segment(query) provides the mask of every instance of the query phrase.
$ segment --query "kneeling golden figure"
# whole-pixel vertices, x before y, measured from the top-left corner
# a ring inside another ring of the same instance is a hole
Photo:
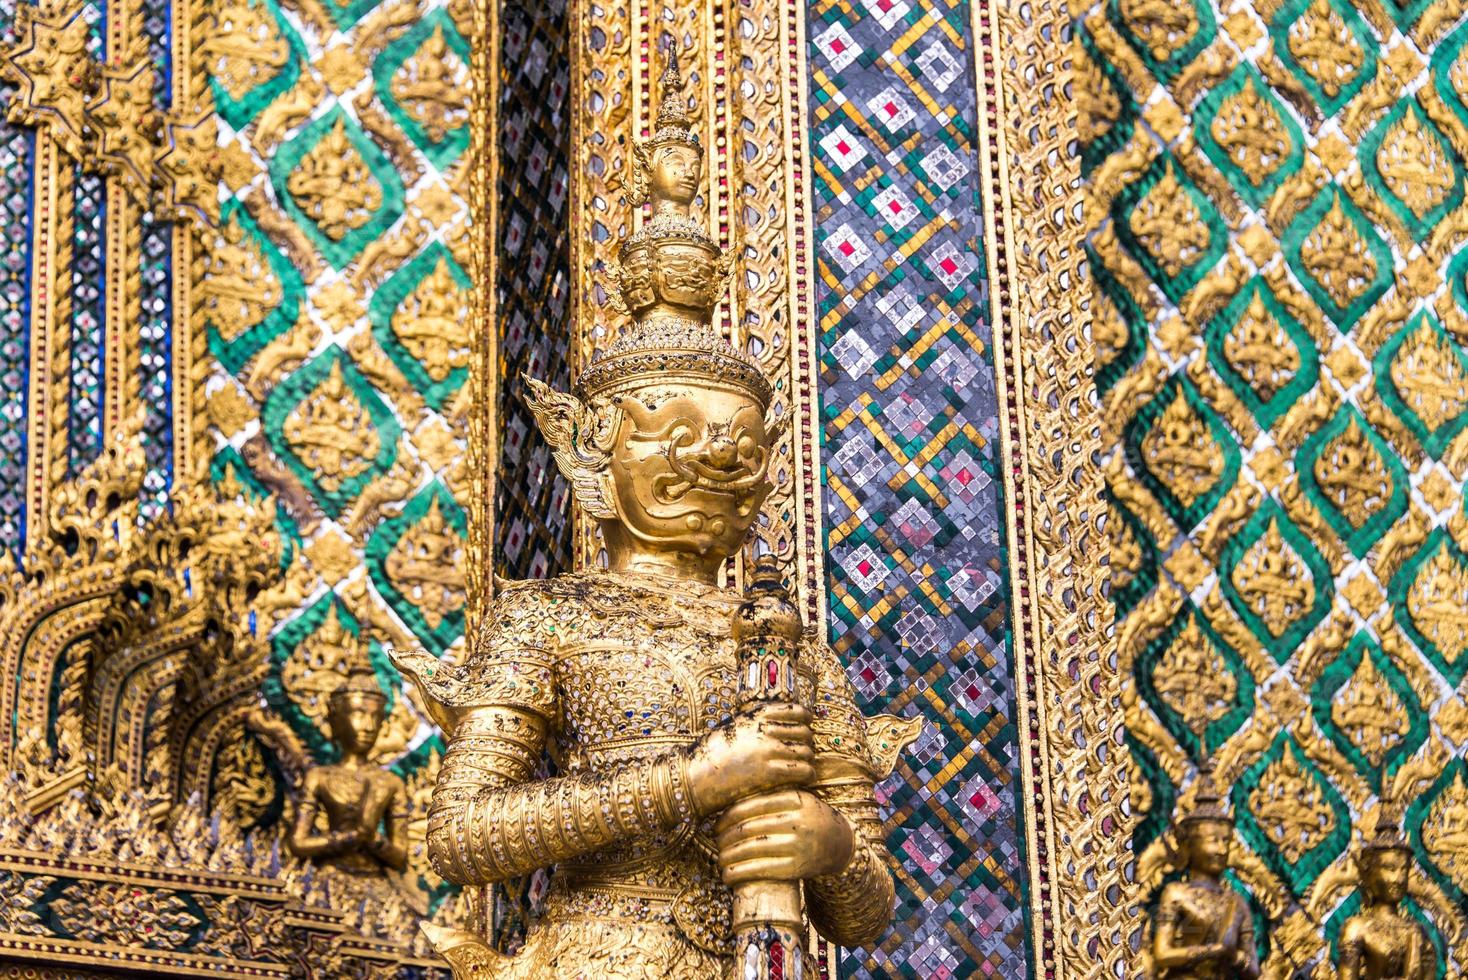
[[[1400,907],[1407,894],[1412,862],[1412,849],[1402,834],[1394,800],[1382,800],[1374,836],[1364,844],[1358,860],[1363,908],[1344,923],[1339,942],[1339,980],[1431,980],[1437,973],[1436,951],[1423,928]]]
[[[1228,867],[1234,826],[1213,783],[1210,767],[1205,766],[1199,775],[1193,808],[1180,819],[1177,831],[1188,878],[1170,883],[1162,891],[1153,922],[1152,961],[1159,980],[1256,980],[1260,974],[1252,916],[1245,900],[1221,879]]]

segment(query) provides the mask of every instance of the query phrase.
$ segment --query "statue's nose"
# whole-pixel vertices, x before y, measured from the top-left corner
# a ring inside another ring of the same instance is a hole
[[[727,437],[720,436],[711,440],[706,455],[709,464],[716,468],[724,470],[734,469],[738,462],[738,455],[737,446],[733,440]]]

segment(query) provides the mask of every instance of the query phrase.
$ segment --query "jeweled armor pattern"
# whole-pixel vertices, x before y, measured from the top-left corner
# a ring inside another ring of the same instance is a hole
[[[479,785],[515,785],[535,772],[540,747],[533,733],[543,723],[550,736],[546,747],[562,779],[559,790],[543,782],[526,787],[536,805],[507,806],[440,851],[436,860],[458,862],[467,867],[527,868],[597,825],[569,808],[580,798],[576,777],[613,776],[597,802],[602,822],[654,824],[671,815],[673,831],[657,831],[557,864],[542,918],[530,926],[524,950],[502,967],[506,976],[534,976],[544,970],[614,976],[718,977],[728,952],[729,894],[719,881],[707,826],[694,828],[681,782],[661,787],[644,764],[667,757],[729,719],[734,706],[736,657],[728,625],[738,594],[689,582],[654,584],[647,576],[594,572],[505,585],[497,595],[467,663],[429,686],[442,701],[459,707],[492,706],[503,712],[458,727],[438,790],[455,798]],[[817,751],[847,757],[870,769],[865,725],[837,660],[818,645],[804,657],[803,688],[814,708]],[[865,834],[877,821],[870,797],[837,790],[831,798]],[[559,809],[567,822],[553,827],[544,818]],[[658,815],[660,805],[672,806],[673,814]]]

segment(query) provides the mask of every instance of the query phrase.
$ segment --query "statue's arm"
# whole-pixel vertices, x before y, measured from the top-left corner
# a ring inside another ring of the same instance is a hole
[[[823,936],[842,946],[867,946],[877,941],[890,923],[895,896],[875,793],[875,781],[890,774],[902,747],[920,730],[920,726],[883,716],[867,720],[855,706],[855,694],[835,653],[821,644],[809,652],[815,657],[816,704],[813,725],[817,755],[814,793],[844,817],[852,829],[854,844],[851,860],[841,872],[808,880],[805,888],[810,919]],[[872,745],[870,739],[879,726],[890,741],[884,748]]]
[[[1230,953],[1221,942],[1192,945],[1178,942],[1177,929],[1181,916],[1179,893],[1182,887],[1175,883],[1164,888],[1154,920],[1152,954],[1154,968],[1160,970],[1190,967],[1209,960],[1217,960]]]
[[[451,739],[431,804],[427,840],[430,859],[441,877],[466,886],[502,881],[636,837],[671,828],[693,817],[686,786],[686,762],[682,754],[633,762],[593,772],[542,779],[532,778],[547,737],[547,717],[520,707],[490,705],[464,711]]]
[[[370,847],[374,855],[385,865],[397,871],[406,870],[408,862],[408,830],[406,788],[399,777],[392,775],[384,782],[381,790],[386,797],[382,809],[381,821],[384,831],[382,835],[373,837]]]
[[[1360,973],[1362,966],[1363,953],[1361,933],[1354,921],[1348,921],[1342,932],[1339,948],[1340,953],[1337,974],[1338,980],[1360,980]]]
[[[299,858],[329,857],[347,849],[353,842],[352,835],[344,832],[331,831],[316,833],[315,826],[319,810],[318,793],[318,774],[312,769],[307,774],[287,842],[289,850]]]
[[[1234,896],[1238,907],[1236,914],[1241,917],[1238,952],[1241,972],[1245,980],[1257,980],[1261,973],[1255,936],[1253,916],[1241,897]]]

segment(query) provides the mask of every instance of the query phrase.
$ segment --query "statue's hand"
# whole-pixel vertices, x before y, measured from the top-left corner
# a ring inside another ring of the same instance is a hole
[[[709,733],[692,747],[688,768],[689,790],[695,805],[702,814],[710,814],[723,810],[737,800],[781,788],[804,785],[813,778],[814,755],[809,711],[802,706],[786,704],[766,704],[736,716],[731,723]]]
[[[731,887],[756,880],[799,880],[838,873],[851,861],[856,843],[854,830],[843,816],[813,794],[797,790],[786,790],[739,801],[723,813],[716,825],[720,869],[725,883]]]

